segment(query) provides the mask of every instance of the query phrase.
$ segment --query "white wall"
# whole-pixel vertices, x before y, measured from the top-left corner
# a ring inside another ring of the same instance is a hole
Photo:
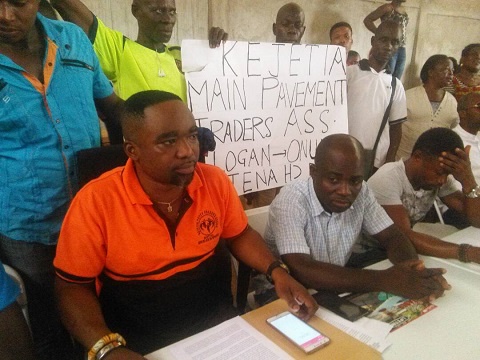
[[[409,88],[418,84],[420,68],[428,57],[438,52],[459,58],[461,51],[467,44],[480,41],[480,0],[408,0],[405,4],[410,20],[407,36],[407,65],[403,80],[405,87]],[[220,26],[229,32],[231,40],[274,41],[271,27],[279,7],[289,0],[176,0],[178,14],[178,21],[172,42],[180,43],[184,38],[206,39],[209,25]],[[363,19],[367,14],[386,2],[378,0],[297,0],[305,11],[307,28],[303,42],[316,43],[329,43],[328,32],[331,25],[338,21],[348,21],[354,29],[354,43],[353,48],[366,57],[370,48],[371,33],[363,26]],[[84,0],[85,4],[108,25],[123,32],[135,40],[137,31],[136,19],[130,13],[131,0]]]

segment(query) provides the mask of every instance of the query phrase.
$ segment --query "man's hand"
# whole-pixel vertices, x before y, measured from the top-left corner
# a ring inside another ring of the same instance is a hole
[[[210,48],[214,48],[219,47],[222,41],[224,42],[228,40],[228,33],[225,32],[222,28],[216,27],[212,27],[209,32],[209,44]]]
[[[442,276],[446,273],[446,269],[436,268],[425,268],[424,264],[422,260],[408,260],[393,266],[385,271],[387,275],[386,281],[391,283],[386,285],[386,289],[390,292],[403,296],[410,299],[418,299],[427,298],[430,302],[443,295],[444,291],[452,288]]]
[[[467,192],[471,191],[476,185],[475,179],[471,169],[471,165],[469,157],[470,147],[471,146],[467,146],[464,150],[458,148],[455,150],[456,154],[446,153],[448,152],[443,152],[441,157],[439,158],[440,164],[447,172],[453,175],[455,179],[461,183],[463,188],[467,190]]]
[[[306,321],[313,316],[318,308],[318,305],[313,298],[304,287],[290,276],[284,269],[277,268],[272,271],[272,277],[278,297],[286,301],[292,313],[296,314],[301,319]]]

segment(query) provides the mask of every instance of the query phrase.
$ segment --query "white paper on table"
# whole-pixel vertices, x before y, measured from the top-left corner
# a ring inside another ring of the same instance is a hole
[[[238,316],[221,324],[176,343],[162,350],[160,355],[156,356],[156,352],[146,357],[151,360],[169,359],[184,360],[213,360],[228,359],[243,360],[260,359],[265,360],[288,359],[293,359],[284,351],[243,319]]]
[[[364,317],[355,322],[351,322],[345,319],[322,307],[317,310],[316,315],[322,319],[353,337],[380,352],[383,353],[391,344],[386,338],[390,332],[392,326],[386,323]]]

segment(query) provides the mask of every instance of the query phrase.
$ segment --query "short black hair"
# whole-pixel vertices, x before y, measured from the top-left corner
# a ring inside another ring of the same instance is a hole
[[[437,127],[428,130],[421,134],[417,140],[412,150],[412,155],[415,151],[419,151],[427,156],[438,157],[444,152],[455,154],[455,148],[463,149],[464,145],[462,140],[459,135],[450,129]]]
[[[348,53],[347,57],[350,57],[359,56],[360,58],[360,54],[356,51],[352,50],[351,49]]]
[[[480,48],[480,43],[474,43],[466,46],[462,51],[461,56],[464,57],[469,55],[470,51],[477,47]]]
[[[332,34],[334,30],[341,27],[345,27],[349,28],[353,36],[353,30],[350,24],[346,22],[342,21],[343,22],[338,22],[333,25],[330,29],[329,35],[330,37],[330,41],[332,38]]]
[[[430,70],[434,69],[436,65],[445,60],[449,60],[448,56],[446,55],[441,54],[437,54],[429,57],[424,64],[422,68],[420,73],[420,77],[423,83],[427,83],[429,76],[428,74]]]
[[[384,29],[387,29],[391,27],[394,28],[394,27],[399,28],[401,27],[400,24],[392,19],[388,19],[386,20],[381,22],[377,28],[374,34],[374,36],[378,36],[377,35],[380,31],[384,31]]]
[[[128,98],[123,105],[121,116],[121,124],[124,137],[127,139],[139,129],[143,123],[145,109],[156,104],[171,101],[182,101],[180,97],[172,93],[158,90],[147,90],[136,93]]]
[[[455,75],[459,70],[459,67],[457,59],[451,56],[447,57],[452,61],[453,67],[453,71]]]

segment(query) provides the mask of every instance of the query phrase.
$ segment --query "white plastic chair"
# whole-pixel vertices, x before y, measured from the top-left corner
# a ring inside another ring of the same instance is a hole
[[[247,216],[249,225],[255,230],[263,237],[265,233],[267,222],[268,222],[269,206],[262,207],[246,210],[245,212]],[[259,307],[254,298],[254,290],[247,295],[247,302],[250,309],[254,309]]]
[[[30,329],[30,326],[28,314],[28,304],[25,287],[24,283],[21,277],[16,270],[11,267],[7,265],[3,264],[4,267],[6,272],[18,285],[20,289],[20,293],[17,298],[17,301],[19,305],[20,305],[27,323]]]

